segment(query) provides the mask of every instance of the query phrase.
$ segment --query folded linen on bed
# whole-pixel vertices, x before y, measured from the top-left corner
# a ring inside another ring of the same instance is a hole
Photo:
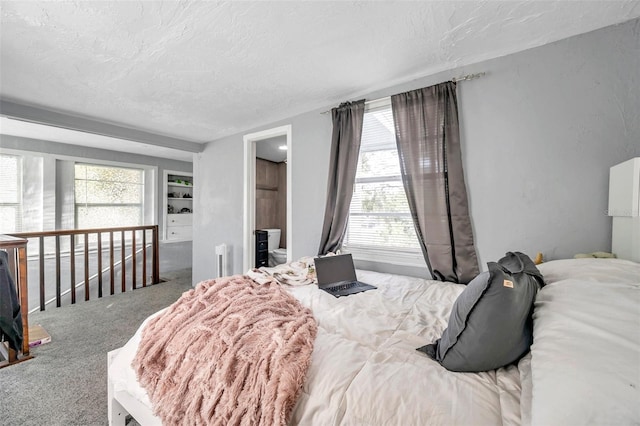
[[[214,280],[204,281],[194,289],[184,293],[178,301],[148,323],[142,331],[142,338],[132,365],[141,384],[145,387],[156,413],[165,424],[249,424],[282,425],[286,423],[306,377],[317,329],[312,313],[276,283],[261,285],[244,276],[235,276]]]
[[[304,257],[296,261],[278,265],[274,267],[267,267],[255,268],[248,271],[246,275],[261,284],[265,284],[274,280],[281,284],[292,286],[302,286],[317,283],[317,278],[315,272],[314,261],[314,257]]]

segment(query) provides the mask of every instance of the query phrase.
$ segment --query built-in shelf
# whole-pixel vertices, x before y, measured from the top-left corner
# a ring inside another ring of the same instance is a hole
[[[169,241],[187,241],[192,239],[193,195],[193,174],[182,172],[165,171],[164,176],[164,191],[165,207],[163,215],[164,231],[164,240]],[[190,196],[184,197],[185,193]]]

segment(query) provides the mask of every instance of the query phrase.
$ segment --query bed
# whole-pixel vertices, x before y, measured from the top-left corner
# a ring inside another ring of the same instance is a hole
[[[534,313],[534,342],[530,352],[517,363],[492,371],[477,373],[453,373],[415,349],[438,339],[446,328],[453,304],[465,287],[461,285],[359,270],[357,279],[378,286],[377,290],[337,299],[319,290],[315,284],[287,286],[287,291],[312,311],[318,326],[310,365],[300,394],[290,416],[289,424],[321,425],[452,424],[494,425],[547,424],[634,424],[640,420],[640,264],[616,259],[579,259],[548,262],[539,266],[547,284],[537,295]],[[108,355],[109,424],[124,424],[126,415],[131,415],[142,425],[162,424],[154,415],[148,395],[138,383],[131,364],[140,343],[141,333],[150,316],[125,346]]]

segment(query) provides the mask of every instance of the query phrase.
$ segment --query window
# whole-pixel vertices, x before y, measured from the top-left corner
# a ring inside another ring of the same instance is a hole
[[[138,169],[76,163],[75,168],[75,223],[77,229],[130,226],[143,225],[144,173],[143,169]]]
[[[17,156],[1,154],[0,160],[0,233],[5,233],[20,232],[22,229],[22,158]]]
[[[400,251],[416,253],[420,250],[402,181],[395,138],[394,126],[391,106],[388,104],[365,112],[361,145],[347,230],[344,242],[345,248],[350,251],[355,251],[359,248],[369,250]]]

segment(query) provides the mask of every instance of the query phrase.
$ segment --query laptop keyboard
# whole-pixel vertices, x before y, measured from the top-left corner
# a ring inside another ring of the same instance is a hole
[[[355,287],[356,287],[360,284],[356,281],[351,281],[353,282],[346,282],[343,284],[328,288],[329,291],[334,293],[340,291],[348,289]]]

